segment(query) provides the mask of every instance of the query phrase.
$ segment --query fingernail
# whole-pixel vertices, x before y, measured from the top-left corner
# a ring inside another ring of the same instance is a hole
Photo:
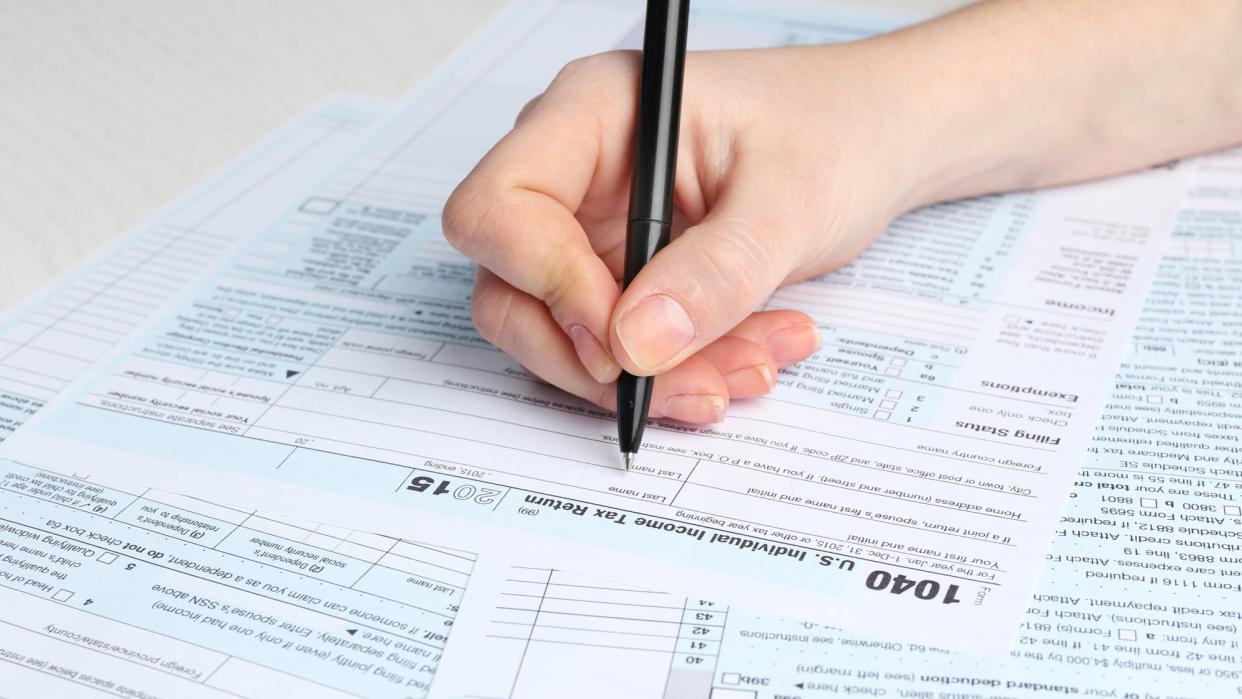
[[[668,361],[691,343],[696,335],[694,323],[682,305],[666,294],[655,294],[648,297],[622,315],[617,324],[617,335],[623,348],[636,366],[643,370],[655,369]]]
[[[766,364],[758,364],[734,370],[722,375],[732,397],[761,395],[770,391],[774,383],[772,372]]]
[[[817,326],[803,323],[798,324],[775,332],[766,339],[765,344],[778,367],[783,367],[801,361],[817,351],[822,345],[822,340]]]
[[[667,417],[684,422],[701,424],[719,422],[724,419],[724,399],[716,395],[692,394],[677,394],[669,397],[665,400],[662,413]]]
[[[609,383],[619,376],[620,368],[612,359],[592,332],[582,325],[578,324],[571,327],[569,333],[579,359],[590,374],[598,383]]]

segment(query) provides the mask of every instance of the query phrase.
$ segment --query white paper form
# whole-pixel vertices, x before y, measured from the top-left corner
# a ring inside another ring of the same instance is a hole
[[[296,691],[299,696],[423,696],[474,558],[469,555],[249,510],[244,511],[142,488],[101,484],[5,461],[0,464],[0,679],[3,693],[25,696],[269,696],[276,691]],[[352,149],[364,126],[385,106],[380,99],[358,95],[335,95],[312,108],[124,236],[6,314],[0,325],[0,420],[7,435],[64,386],[168,296],[226,257],[228,248],[259,229]]]
[[[162,492],[85,480],[5,461],[0,463],[0,692],[7,696],[240,697],[423,697],[427,691],[473,563],[471,555],[252,510],[241,510]]]
[[[1091,564],[1052,567],[1026,612],[1017,645],[1004,660],[939,650],[922,644],[854,635],[820,624],[759,616],[705,599],[664,594],[559,571],[506,563],[494,557],[478,561],[429,695],[431,699],[568,699],[587,696],[597,699],[808,699],[832,696],[978,697],[991,699],[1086,696],[1175,699],[1237,696],[1242,689],[1236,588],[1219,587],[1196,595],[1179,588],[1215,584],[1210,574],[1151,580],[1143,595],[1127,594],[1121,584],[1093,583]],[[1058,539],[1053,560],[1079,557],[1078,541]],[[1085,514],[1094,515],[1102,508],[1097,497]],[[1085,591],[1065,594],[1061,587],[1081,586]],[[1153,599],[1151,588],[1172,586]],[[1070,515],[1082,512],[1076,500]]]
[[[1122,368],[1054,541],[1043,576],[1027,608],[1016,645],[1004,661],[943,652],[923,645],[846,634],[820,625],[762,617],[700,599],[661,594],[580,576],[485,559],[477,565],[432,690],[432,699],[558,697],[693,699],[802,699],[837,695],[936,697],[946,693],[983,697],[1107,696],[1149,699],[1238,696],[1242,691],[1242,346],[1236,327],[1242,285],[1242,150],[1198,158],[1173,239],[1139,322],[1132,351]]]
[[[0,442],[8,436],[53,397],[109,351],[132,330],[148,320],[153,311],[204,272],[226,259],[229,248],[262,230],[289,205],[292,197],[315,185],[327,170],[356,147],[359,135],[386,104],[371,96],[343,94],[326,98],[204,180],[202,184],[156,211],[122,238],[98,251],[0,316]]]
[[[15,452],[34,464],[72,458],[73,467],[314,518],[346,517],[356,526],[620,578],[637,576],[656,588],[694,590],[764,609],[881,633],[996,651],[1008,642],[1104,395],[1096,386],[1113,372],[1164,237],[1182,173],[1164,169],[1078,188],[952,203],[904,216],[864,258],[843,272],[780,292],[774,303],[804,308],[821,320],[825,350],[785,375],[773,397],[740,406],[726,424],[706,431],[654,425],[641,470],[618,472],[612,418],[533,381],[474,334],[466,309],[471,269],[442,242],[435,214],[453,182],[508,127],[512,115],[569,57],[631,40],[642,9],[629,3],[516,3],[332,181],[306,195],[295,224],[277,223],[52,416],[16,442]],[[700,4],[694,18],[699,46],[853,38],[883,25],[863,12],[782,16],[741,5]],[[949,624],[972,631],[944,639]]]

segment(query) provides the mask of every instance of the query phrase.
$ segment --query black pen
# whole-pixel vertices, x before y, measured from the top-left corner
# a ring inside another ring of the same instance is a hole
[[[626,241],[623,283],[627,287],[647,262],[668,243],[671,226],[689,6],[689,0],[647,0],[642,57],[641,80],[635,127],[636,133]],[[623,371],[619,377],[617,393],[619,445],[628,471],[633,466],[642,438],[654,385],[654,377],[637,377]]]

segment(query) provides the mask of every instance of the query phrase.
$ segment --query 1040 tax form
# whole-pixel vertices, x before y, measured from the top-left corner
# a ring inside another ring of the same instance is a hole
[[[133,486],[0,460],[0,685],[7,696],[262,697],[293,691],[300,697],[420,697],[427,691],[473,564],[473,555]],[[159,305],[151,300],[176,293],[194,272],[224,260],[230,243],[251,236],[357,145],[356,138],[381,107],[377,99],[350,95],[327,99],[149,218],[117,242],[0,319],[0,438],[14,431]]]
[[[654,424],[641,469],[619,472],[611,417],[540,384],[474,334],[467,309],[473,268],[443,243],[437,214],[449,189],[567,59],[633,41],[641,18],[632,3],[529,0],[513,4],[339,169],[113,356],[99,375],[81,383],[10,441],[11,453],[28,463],[82,470],[311,518],[348,520],[350,525],[710,597],[749,608],[948,647],[996,651],[1008,647],[1168,234],[1186,171],[1172,166],[1086,186],[949,203],[904,215],[863,258],[840,272],[783,289],[769,303],[808,311],[824,330],[824,349],[781,377],[773,395],[738,407],[726,422],[709,430]],[[857,9],[829,12],[792,4],[788,15],[742,3],[698,4],[691,41],[697,47],[843,40],[882,30],[895,22]]]
[[[1196,158],[1194,179],[1184,198],[1174,239],[1168,249],[1108,403],[1054,539],[1044,571],[1024,613],[1015,643],[1003,660],[948,652],[924,645],[847,633],[818,624],[759,616],[703,598],[669,595],[565,572],[483,559],[475,568],[432,689],[432,699],[499,697],[551,699],[586,696],[595,698],[762,699],[828,696],[942,697],[947,696],[1017,697],[1082,696],[1160,699],[1242,696],[1242,424],[1242,346],[1233,327],[1242,290],[1242,150]]]

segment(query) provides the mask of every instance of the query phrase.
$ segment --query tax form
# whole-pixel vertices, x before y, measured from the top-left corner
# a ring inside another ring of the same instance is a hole
[[[701,598],[669,595],[569,573],[485,559],[477,565],[430,695],[434,699],[487,698],[768,699],[830,696],[985,697],[1105,696],[1156,699],[1242,695],[1242,382],[1242,342],[1234,326],[1242,297],[1242,150],[1200,157],[1178,217],[1178,226],[1141,317],[1134,338],[1056,534],[1043,575],[1025,611],[1016,644],[1002,660],[941,651],[925,645],[846,633],[823,625],[760,616]]]
[[[133,330],[147,321],[163,299],[181,292],[189,281],[227,259],[231,247],[254,236],[281,215],[293,196],[316,184],[322,172],[350,153],[364,128],[381,110],[381,101],[369,96],[345,94],[328,97],[206,179],[199,187],[160,208],[119,240],[107,246],[0,315],[0,443]]]
[[[0,461],[0,692],[8,696],[259,697],[290,691],[301,697],[420,697],[426,693],[473,562],[472,555],[287,517]],[[360,133],[382,106],[375,98],[342,94],[323,101],[170,205],[0,319],[0,424],[9,435],[157,306],[151,300],[174,293],[198,272],[226,258],[230,246],[262,229],[330,166],[353,150]]]
[[[358,531],[312,523],[253,510],[242,510],[148,489],[103,483],[0,461],[0,659],[0,687],[12,696],[239,697],[420,697],[426,694],[473,563],[473,556]]]
[[[437,213],[449,190],[566,60],[607,46],[632,45],[642,17],[633,3],[516,1],[341,168],[110,361],[101,376],[83,382],[8,446],[24,463],[56,465],[315,519],[343,519],[358,527],[620,579],[636,577],[653,588],[691,591],[765,611],[956,648],[996,651],[1008,645],[1165,239],[1184,172],[1174,166],[1080,187],[954,202],[905,215],[863,258],[843,271],[780,291],[770,303],[811,312],[824,330],[825,348],[798,368],[783,373],[773,396],[738,407],[726,423],[709,429],[653,424],[643,466],[630,474],[618,471],[612,417],[539,384],[475,335],[467,311],[472,268],[443,243]],[[761,45],[856,38],[893,25],[865,10],[790,5],[787,14],[748,3],[698,3],[691,46]]]

